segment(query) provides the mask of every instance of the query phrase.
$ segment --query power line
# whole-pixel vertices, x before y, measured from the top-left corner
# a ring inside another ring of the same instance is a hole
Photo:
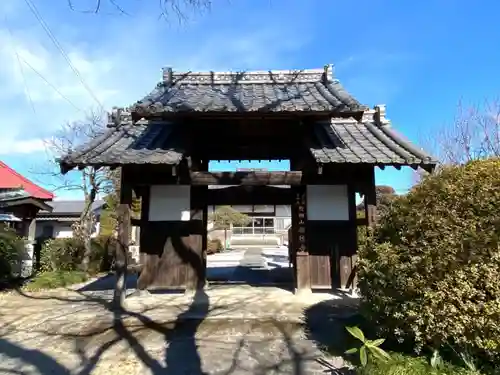
[[[8,30],[10,37],[15,56],[16,56],[17,63],[20,70],[23,81],[24,89],[32,110],[35,116],[37,115],[35,107],[29,90],[29,85],[28,87],[23,67],[21,63],[21,59],[16,47],[12,30],[9,25],[7,21],[7,17],[4,17],[5,24]]]
[[[24,0],[26,4],[32,13],[38,21],[52,42],[66,61],[83,86],[90,95],[104,112],[104,107],[81,75],[77,68],[73,64],[61,45],[49,27],[43,19],[33,2],[30,0]]]
[[[65,100],[71,105],[78,111],[83,111],[77,106],[66,96],[52,84],[38,71],[29,63],[24,59],[22,57],[18,56],[19,59],[25,64],[36,74],[48,85]]]

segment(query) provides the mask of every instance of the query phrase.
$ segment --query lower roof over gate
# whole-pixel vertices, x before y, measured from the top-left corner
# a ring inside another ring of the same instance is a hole
[[[343,119],[336,118],[329,121],[322,121],[312,124],[312,130],[310,138],[304,140],[303,147],[307,149],[318,163],[322,164],[335,163],[361,163],[377,165],[390,165],[397,166],[408,165],[425,168],[436,163],[434,158],[405,139],[394,131],[389,124],[380,125],[373,121],[357,121],[353,118]],[[188,150],[187,144],[189,140],[183,139],[176,130],[182,125],[166,122],[142,120],[136,123],[124,123],[117,127],[111,128],[104,134],[61,160],[62,167],[67,170],[80,166],[117,166],[131,164],[179,164]],[[196,133],[191,136],[196,137]]]

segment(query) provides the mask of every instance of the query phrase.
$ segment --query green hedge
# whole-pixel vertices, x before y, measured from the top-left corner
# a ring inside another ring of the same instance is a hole
[[[5,226],[0,224],[0,280],[7,280],[14,276],[13,272],[19,264],[24,250],[24,240],[17,235],[15,231]]]
[[[426,178],[406,195],[395,199],[382,217],[372,237],[360,248],[359,283],[364,310],[368,318],[380,327],[384,334],[413,345],[417,353],[427,346],[439,349],[452,347],[459,351],[471,350],[478,356],[497,361],[500,355],[500,159],[493,159],[484,161],[475,161],[459,167],[448,167]]]
[[[41,252],[41,272],[52,271],[74,271],[80,269],[84,253],[84,244],[80,239],[74,238],[60,238],[47,240],[43,245]],[[89,273],[104,272],[109,270],[114,251],[114,241],[108,237],[98,237],[92,240],[92,251],[90,259]]]

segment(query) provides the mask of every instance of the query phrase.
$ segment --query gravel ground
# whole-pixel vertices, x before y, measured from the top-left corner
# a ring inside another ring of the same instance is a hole
[[[304,308],[317,302],[313,299],[299,300],[290,293],[279,289],[240,287],[232,287],[201,292],[201,296],[169,295],[128,298],[126,311],[119,315],[110,310],[106,299],[72,290],[61,290],[23,295],[13,293],[0,295],[0,374],[211,374],[314,374],[339,373],[332,370],[345,366],[340,358],[324,358],[314,342],[308,339],[302,324]]]

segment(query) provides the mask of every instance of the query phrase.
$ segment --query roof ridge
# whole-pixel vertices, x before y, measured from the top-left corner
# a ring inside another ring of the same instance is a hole
[[[0,168],[2,167],[8,170],[9,172],[18,177],[24,182],[25,182],[33,187],[37,190],[44,194],[50,195],[52,197],[51,200],[54,196],[55,195],[51,192],[36,184],[10,167],[2,161],[0,161]]]
[[[267,83],[294,83],[317,82],[330,83],[336,81],[333,77],[333,64],[328,64],[321,68],[312,69],[268,70],[238,71],[196,71],[174,72],[173,67],[167,67],[163,68],[163,84],[170,86],[180,83],[195,84],[232,84],[236,83],[240,84]]]

